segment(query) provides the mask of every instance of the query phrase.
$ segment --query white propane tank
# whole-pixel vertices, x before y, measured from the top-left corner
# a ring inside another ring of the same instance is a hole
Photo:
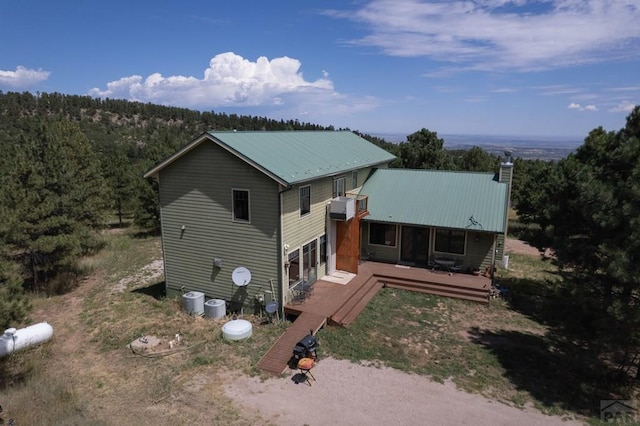
[[[30,346],[41,344],[51,339],[53,335],[53,330],[52,326],[45,322],[42,322],[22,329],[10,328],[5,330],[3,335],[0,338],[0,358],[7,356],[16,351],[28,348]]]

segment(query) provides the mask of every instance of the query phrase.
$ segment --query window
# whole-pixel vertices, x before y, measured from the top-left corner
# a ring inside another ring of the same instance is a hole
[[[379,223],[370,223],[369,228],[369,244],[391,246],[396,246],[396,225],[385,224]]]
[[[249,207],[249,190],[241,190],[233,189],[233,220],[237,222],[250,222]]]
[[[303,216],[310,213],[311,207],[311,201],[310,186],[305,186],[300,188],[299,192],[300,198],[299,202],[300,204],[300,215]]]
[[[358,213],[360,213],[366,211],[367,211],[368,199],[368,197],[366,196],[360,196],[362,197],[358,197],[357,201],[358,209]]]
[[[464,254],[465,236],[465,231],[437,229],[436,231],[435,246],[435,251],[454,254]]]
[[[352,174],[352,189],[354,189],[358,187],[358,173],[357,171],[353,171]]]
[[[320,249],[319,247],[320,253],[319,252],[320,259],[320,264],[322,264],[326,263],[327,257],[327,252],[326,235],[322,235],[321,237],[320,235]]]
[[[288,254],[288,259],[289,267],[288,265],[289,284],[289,288],[294,287],[300,280],[300,268],[299,255],[299,251],[300,250],[296,249]]]
[[[340,196],[344,196],[346,192],[344,191],[346,191],[345,186],[346,188],[346,178],[344,177],[340,177],[342,178],[338,178],[334,179],[333,184],[333,198]]]

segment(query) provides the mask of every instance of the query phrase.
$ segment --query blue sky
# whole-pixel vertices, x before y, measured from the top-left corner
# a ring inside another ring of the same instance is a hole
[[[232,1],[90,1],[0,0],[0,91],[55,92],[134,100],[203,110],[289,119],[348,128],[374,134],[389,133],[409,134],[424,127],[442,134],[469,134],[584,137],[597,126],[619,131],[633,106],[640,103],[640,0],[456,0]]]

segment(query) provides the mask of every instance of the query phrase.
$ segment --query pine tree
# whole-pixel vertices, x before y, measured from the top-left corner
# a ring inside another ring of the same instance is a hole
[[[0,326],[2,330],[11,326],[15,326],[24,320],[31,308],[29,300],[24,291],[18,271],[17,265],[5,259],[0,258]]]
[[[123,223],[123,216],[133,211],[136,204],[136,194],[137,188],[142,178],[140,174],[136,173],[135,165],[132,160],[128,158],[126,154],[122,152],[115,152],[103,158],[103,175],[110,187],[112,198],[112,207],[115,211],[121,227]]]
[[[436,132],[432,132],[424,128],[419,131],[413,133],[407,136],[407,142],[400,143],[396,154],[401,162],[401,167],[411,169],[424,169],[447,170],[453,169],[453,163],[450,157],[444,149],[444,140],[438,137]]]
[[[560,178],[553,197],[558,201],[550,210],[549,224],[553,226],[554,247],[558,262],[572,272],[575,281],[570,284],[573,295],[578,295],[584,302],[584,311],[591,313],[598,310],[605,320],[599,324],[601,336],[623,345],[640,345],[640,232],[640,148],[639,127],[640,107],[636,107],[628,119],[626,127],[618,132],[607,132],[600,128],[593,130],[575,154],[560,162]]]
[[[64,121],[43,123],[36,137],[22,136],[18,142],[11,145],[1,165],[0,185],[0,238],[23,263],[26,275],[36,290],[47,289],[48,281],[58,273],[71,271],[80,254],[90,249],[93,244],[93,232],[102,225],[108,201],[107,187],[100,173],[100,167],[88,141],[76,124]]]

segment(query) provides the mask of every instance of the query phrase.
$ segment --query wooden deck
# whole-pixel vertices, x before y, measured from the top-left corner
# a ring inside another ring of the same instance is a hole
[[[381,263],[369,262],[368,264],[373,270],[373,275],[387,287],[396,288],[473,301],[481,303],[489,303],[489,295],[491,288],[491,279],[483,276],[477,276],[461,273],[450,273],[443,271],[436,271],[428,269]]]
[[[281,375],[287,370],[289,361],[293,354],[293,348],[299,341],[311,332],[315,333],[326,324],[326,317],[310,313],[302,313],[275,343],[259,361],[257,365],[260,369],[271,373],[275,375]]]
[[[374,262],[363,262],[359,267],[358,274],[346,284],[320,280],[314,283],[311,295],[302,302],[289,304],[284,307],[284,313],[298,317],[258,363],[259,368],[277,375],[284,373],[287,369],[294,345],[311,331],[316,332],[327,323],[347,327],[353,322],[379,290],[384,287],[390,287],[468,300],[488,304],[491,282],[489,278],[458,273],[453,274],[421,268]]]

